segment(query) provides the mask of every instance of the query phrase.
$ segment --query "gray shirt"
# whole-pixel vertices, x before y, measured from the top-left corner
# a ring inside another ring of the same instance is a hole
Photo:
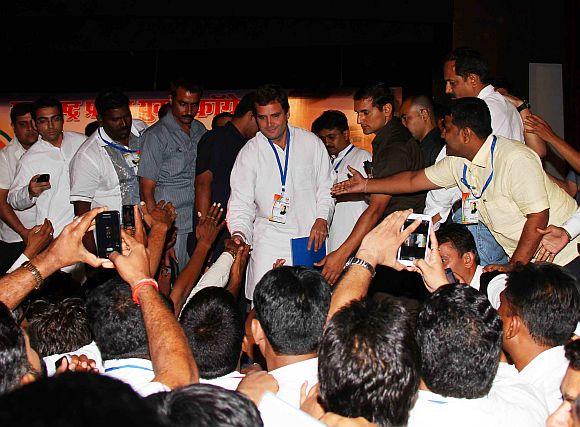
[[[155,195],[155,201],[163,200],[171,202],[176,209],[177,214],[176,225],[178,234],[190,233],[193,229],[195,168],[197,153],[197,146],[200,138],[206,131],[205,125],[196,120],[192,121],[189,135],[182,129],[172,114],[169,113],[158,122],[149,128],[141,135],[140,139],[142,146],[138,172],[138,176],[150,179],[156,182]]]

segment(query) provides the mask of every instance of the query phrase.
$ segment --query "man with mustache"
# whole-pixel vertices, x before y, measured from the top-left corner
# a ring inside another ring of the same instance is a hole
[[[72,159],[70,170],[71,191],[70,200],[74,206],[75,215],[79,216],[98,206],[106,206],[111,210],[122,211],[122,205],[134,205],[140,202],[137,172],[141,147],[139,137],[146,127],[141,120],[133,120],[129,105],[129,98],[117,89],[107,89],[100,92],[95,99],[99,128],[87,140]],[[92,240],[92,232],[86,238]]]
[[[188,235],[193,231],[194,217],[194,199],[195,195],[194,184],[198,142],[206,130],[205,126],[194,118],[198,112],[202,94],[202,87],[184,79],[179,79],[172,82],[170,88],[170,97],[171,111],[143,133],[140,139],[142,146],[138,172],[141,198],[146,204],[149,211],[153,210],[157,202],[161,200],[172,203],[177,212],[176,226],[177,230],[177,239],[175,245],[175,251],[180,267],[184,268],[188,261],[187,242]]]

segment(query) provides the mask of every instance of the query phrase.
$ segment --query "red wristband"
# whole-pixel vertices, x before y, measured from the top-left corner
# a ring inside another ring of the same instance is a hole
[[[138,293],[140,289],[146,286],[152,286],[157,292],[158,290],[158,284],[154,279],[148,278],[147,279],[143,279],[138,282],[137,283],[133,288],[132,291],[132,298],[135,304],[139,305]]]

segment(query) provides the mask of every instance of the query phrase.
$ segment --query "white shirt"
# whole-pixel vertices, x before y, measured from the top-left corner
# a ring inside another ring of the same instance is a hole
[[[111,210],[122,212],[122,200],[119,179],[110,157],[106,149],[107,145],[97,131],[90,136],[77,152],[70,165],[70,182],[71,188],[70,201],[82,201],[91,202],[91,207],[106,206]],[[134,119],[130,133],[138,137],[147,126],[139,120]],[[107,141],[113,141],[101,127],[100,132]],[[137,166],[133,166],[136,172]]]
[[[273,370],[269,372],[277,381],[279,386],[276,396],[296,408],[300,408],[300,391],[304,381],[308,382],[306,393],[318,382],[318,358],[307,359],[307,360],[295,363]]]
[[[560,386],[569,364],[566,358],[563,346],[558,346],[544,351],[537,356],[525,367],[519,372],[519,377],[533,386],[544,399],[550,413],[554,412],[562,402],[562,398]]]
[[[419,390],[417,400],[411,411],[408,426],[413,427],[455,427],[480,427],[498,426],[515,427],[536,427],[544,426],[548,413],[544,403],[531,386],[518,379],[517,372],[505,363],[500,363],[497,374],[489,394],[483,398],[469,399],[446,397],[429,391]]]
[[[20,159],[26,151],[15,136],[5,147],[0,150],[0,189],[9,190],[16,175],[17,166]],[[36,225],[35,221],[36,217],[36,208],[33,206],[29,208],[21,211],[16,210],[15,213],[24,226],[29,229]],[[21,236],[6,224],[0,221],[0,240],[9,243],[13,243],[22,241]]]
[[[43,358],[46,368],[48,376],[52,376],[56,373],[56,369],[55,364],[59,360],[64,356],[70,356],[74,355],[78,356],[85,355],[87,358],[95,361],[96,367],[100,373],[104,373],[104,368],[102,358],[100,351],[98,347],[93,340],[92,342],[72,352],[59,354],[50,355]]]
[[[86,138],[83,134],[72,132],[64,132],[61,148],[56,147],[41,138],[21,157],[17,171],[8,196],[8,201],[15,210],[24,210],[36,205],[36,214],[35,225],[41,225],[46,217],[51,221],[54,229],[54,237],[58,236],[64,227],[73,220],[74,214],[73,206],[70,202],[70,189],[69,166],[71,160]],[[35,175],[49,172],[51,188],[45,191],[38,197],[29,198],[28,187],[31,178]]]
[[[480,92],[477,97],[485,101],[490,111],[492,132],[493,134],[517,141],[524,142],[523,123],[520,115],[516,108],[510,103],[498,92],[497,93],[492,85],[486,85]],[[428,191],[424,213],[431,216],[440,213],[442,218],[440,222],[436,223],[437,227],[446,220],[453,204],[461,198],[461,192],[458,187],[445,188]],[[437,162],[446,156],[446,146],[444,146],[436,160]]]
[[[572,240],[573,240],[580,235],[580,207],[562,226],[570,235]]]
[[[290,198],[290,206],[286,215],[286,223],[282,224],[269,221],[272,211],[274,195],[281,193],[282,187],[280,173],[274,153],[266,137],[260,132],[246,143],[239,153],[232,170],[230,179],[231,191],[227,212],[227,223],[231,233],[242,232],[253,249],[248,265],[246,283],[246,297],[251,300],[255,286],[265,273],[270,270],[277,258],[286,259],[286,265],[292,265],[291,250],[291,238],[308,236],[316,219],[321,217],[331,224],[334,207],[334,200],[329,193],[334,181],[329,156],[322,142],[313,133],[289,125],[290,137],[290,150],[285,195]],[[286,152],[274,143],[275,148],[284,169]]]
[[[327,246],[328,252],[332,252],[340,247],[350,234],[359,218],[368,206],[363,195],[355,195],[343,195],[337,199],[332,223],[330,227]],[[365,161],[369,161],[373,158],[368,151],[355,147],[350,144],[338,154],[332,163],[334,176],[338,182],[343,181],[348,179],[348,166],[357,169],[366,177],[363,166]]]
[[[470,282],[469,286],[470,286],[478,290],[480,289],[480,282],[481,276],[483,272],[483,267],[479,265],[478,265],[475,272],[473,277]]]
[[[124,382],[132,387],[134,391],[144,397],[158,392],[171,391],[168,387],[161,383],[152,381],[155,376],[151,361],[146,359],[136,358],[129,358],[125,359],[118,359],[106,360],[104,363],[105,375]]]
[[[221,387],[230,390],[236,390],[241,380],[246,376],[237,371],[233,371],[233,372],[217,378],[211,379],[206,379],[200,378],[199,382],[203,384],[209,384]]]
[[[305,427],[324,427],[325,425],[304,412],[295,407],[288,404],[275,395],[270,392],[266,392],[262,398],[258,406],[264,427],[294,427],[298,426]]]

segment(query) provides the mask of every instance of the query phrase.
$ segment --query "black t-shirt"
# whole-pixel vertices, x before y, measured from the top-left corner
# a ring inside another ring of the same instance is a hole
[[[203,135],[199,142],[197,155],[196,172],[196,176],[208,170],[212,172],[213,177],[212,184],[212,202],[220,202],[225,209],[231,192],[230,183],[230,175],[237,156],[240,150],[248,140],[240,133],[234,125],[230,122],[224,126],[213,129]]]

